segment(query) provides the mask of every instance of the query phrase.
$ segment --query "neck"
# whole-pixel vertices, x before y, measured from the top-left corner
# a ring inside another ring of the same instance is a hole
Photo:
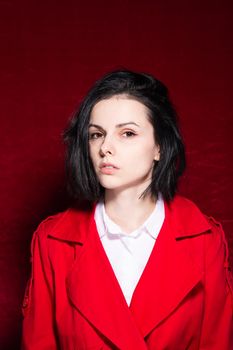
[[[128,191],[122,192],[117,194],[111,191],[106,191],[105,196],[105,209],[108,216],[118,225],[119,225],[124,232],[129,233],[133,231],[142,225],[152,212],[155,209],[156,199],[149,195],[144,198],[140,198],[138,194],[133,191]]]

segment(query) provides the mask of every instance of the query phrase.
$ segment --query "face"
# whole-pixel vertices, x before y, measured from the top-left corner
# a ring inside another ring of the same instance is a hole
[[[159,161],[159,147],[155,142],[153,126],[151,124],[148,117],[148,109],[141,103],[135,100],[122,96],[114,96],[106,100],[102,100],[95,105],[90,116],[89,131],[89,145],[90,155],[95,171],[100,183],[105,189],[105,191],[112,191],[117,192],[129,189],[135,189],[139,195],[147,188],[151,181],[152,170],[154,165],[154,161]]]

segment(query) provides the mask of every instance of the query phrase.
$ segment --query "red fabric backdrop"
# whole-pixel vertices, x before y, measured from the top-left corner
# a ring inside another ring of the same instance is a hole
[[[232,68],[233,57],[232,42],[232,2],[224,0],[188,1],[139,1],[135,0],[101,1],[17,1],[8,0],[0,2],[0,21],[1,121],[0,224],[0,311],[0,349],[19,349],[21,316],[20,309],[26,280],[29,273],[29,244],[33,231],[41,220],[50,214],[63,209],[67,206],[64,182],[62,131],[69,117],[92,82],[105,72],[121,66],[132,69],[151,72],[167,84],[179,114],[187,148],[188,168],[181,185],[181,192],[195,201],[203,211],[222,221],[232,250],[233,246],[232,193],[232,150],[233,140],[232,105],[232,87],[233,83]]]

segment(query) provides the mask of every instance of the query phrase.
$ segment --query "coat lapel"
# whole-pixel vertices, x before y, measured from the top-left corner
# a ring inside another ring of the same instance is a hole
[[[197,235],[209,230],[210,227],[205,218],[193,204],[190,206],[190,202],[186,203],[185,207],[179,205],[179,199],[170,205],[172,206],[165,205],[165,220],[148,262],[136,288],[131,302],[130,309],[143,337],[145,337],[176,308],[185,297],[198,283],[202,279],[203,272],[201,267],[193,258],[190,244],[186,244],[185,238]]]
[[[134,349],[143,350],[147,349],[145,342],[136,325],[119,286],[107,257],[105,253],[99,238],[92,213],[88,218],[88,222],[84,227],[78,228],[82,231],[85,228],[86,240],[71,272],[67,279],[67,292],[72,305],[96,328],[115,345],[120,349]],[[85,220],[77,220],[80,222],[87,221],[87,216]]]

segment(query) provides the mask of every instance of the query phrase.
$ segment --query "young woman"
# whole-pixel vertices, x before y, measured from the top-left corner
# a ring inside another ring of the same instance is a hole
[[[166,87],[151,75],[125,71],[116,71],[105,76],[96,83],[85,98],[65,134],[68,145],[67,165],[71,192],[77,202],[85,200],[91,205],[72,208],[63,213],[50,217],[40,225],[32,239],[32,275],[25,294],[22,348],[26,350],[60,349],[69,350],[119,349],[124,350],[233,350],[232,315],[232,291],[231,278],[228,268],[228,250],[221,226],[212,219],[204,216],[192,202],[176,194],[177,182],[185,167],[184,148],[177,124],[175,111],[171,104]]]

